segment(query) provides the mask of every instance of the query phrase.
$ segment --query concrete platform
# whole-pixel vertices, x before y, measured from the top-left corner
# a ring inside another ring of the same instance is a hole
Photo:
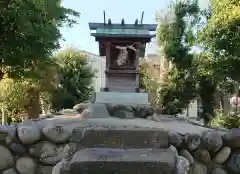
[[[100,126],[93,128],[78,128],[74,129],[71,137],[70,141],[78,143],[85,147],[90,148],[167,148],[169,144],[168,143],[168,132],[161,129],[140,128],[127,126],[115,126],[117,127],[112,126],[106,127]]]
[[[71,174],[86,174],[84,173],[91,174],[97,174],[101,173],[108,174],[168,174],[173,174],[175,171],[176,157],[174,152],[161,149],[129,149],[125,150],[121,149],[83,149],[77,152],[76,152],[71,161],[69,165],[69,169]]]
[[[110,117],[109,113],[105,104],[100,104],[94,103],[92,104],[91,104],[87,107],[89,108],[84,109],[82,113],[80,114],[85,118],[106,118]]]
[[[92,102],[94,103],[109,104],[115,104],[138,105],[149,105],[149,94],[147,93],[134,93],[116,92],[95,92],[93,95]]]

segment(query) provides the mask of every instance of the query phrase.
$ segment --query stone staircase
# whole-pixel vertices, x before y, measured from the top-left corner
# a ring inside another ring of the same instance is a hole
[[[118,127],[98,127],[78,128],[73,131],[71,139],[71,143],[75,143],[77,147],[77,150],[68,162],[61,169],[61,174],[101,174],[99,173],[108,174],[174,174],[176,170],[176,153],[169,149],[168,137],[168,133],[160,129],[155,129],[132,127]]]

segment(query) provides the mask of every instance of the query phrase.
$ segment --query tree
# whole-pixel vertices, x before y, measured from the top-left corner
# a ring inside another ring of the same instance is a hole
[[[198,98],[201,103],[201,109],[202,111],[200,117],[203,118],[205,125],[208,125],[210,122],[215,116],[215,110],[217,106],[216,101],[216,96],[219,91],[220,81],[215,75],[215,70],[213,66],[212,58],[212,54],[203,51],[203,52],[197,54],[195,53],[193,58],[193,62],[192,66],[196,68],[195,74],[196,90]]]
[[[0,79],[2,79],[5,73],[9,73],[10,77],[34,76],[39,73],[37,71],[47,65],[50,60],[49,55],[55,50],[59,48],[59,40],[61,36],[59,28],[65,24],[70,25],[76,22],[69,16],[78,16],[78,13],[70,9],[65,8],[61,6],[61,0],[52,1],[34,0],[18,0],[4,1],[0,0],[0,52],[1,62]]]
[[[159,100],[159,92],[158,94],[159,88],[159,78],[156,72],[154,67],[150,62],[145,61],[141,63],[139,67],[140,67],[140,88],[145,90],[147,92],[151,93],[152,97],[151,104],[154,106],[158,105],[160,101]]]
[[[208,21],[206,26],[201,34],[200,39],[199,37],[200,42],[205,49],[213,53],[213,59],[215,63],[214,65],[216,70],[216,73],[220,76],[229,77],[235,81],[239,81],[240,79],[238,75],[240,72],[239,68],[240,62],[240,52],[239,48],[240,44],[240,34],[239,36],[240,28],[240,1],[236,0],[211,0],[210,14],[208,17]]]
[[[172,108],[174,109],[170,112],[179,112],[188,105],[189,101],[197,97],[200,97],[202,106],[202,117],[204,118],[205,124],[209,124],[212,119],[215,115],[216,101],[216,94],[225,94],[230,92],[233,85],[232,84],[235,80],[235,90],[237,94],[239,91],[239,72],[238,68],[239,64],[239,48],[240,8],[240,2],[233,0],[221,1],[212,0],[211,6],[207,9],[203,11],[200,11],[197,4],[197,1],[178,1],[171,4],[169,13],[167,14],[167,18],[162,18],[160,21],[160,25],[157,31],[158,40],[163,49],[166,58],[171,61],[175,67],[173,70],[165,80],[165,84],[163,84],[161,93],[164,101],[163,106],[168,112]],[[201,53],[191,53],[190,51],[193,46],[201,47],[200,48]]]
[[[50,65],[45,70],[40,73],[41,77],[37,80],[28,79],[24,78],[20,79],[11,79],[5,76],[0,82],[0,90],[1,100],[2,124],[6,124],[12,121],[22,121],[22,119],[32,119],[37,118],[41,112],[46,114],[50,109],[51,103],[51,95],[48,91],[56,89],[57,81],[57,77],[56,66]]]
[[[76,104],[83,102],[89,99],[93,90],[92,83],[92,78],[94,77],[94,73],[90,67],[88,65],[87,58],[85,54],[80,51],[76,49],[70,48],[71,49],[67,49],[60,52],[55,55],[55,60],[57,61],[58,65],[59,86],[57,89],[52,92],[52,105],[53,109],[57,110],[65,108],[71,108]]]
[[[173,62],[176,72],[168,75],[173,77],[165,80],[169,84],[167,88],[163,88],[165,91],[163,98],[168,99],[166,105],[175,98],[178,98],[179,103],[181,103],[180,108],[187,104],[190,100],[198,96],[200,97],[203,111],[202,116],[204,118],[205,124],[209,123],[215,115],[215,110],[216,104],[215,99],[216,93],[225,94],[232,86],[232,82],[235,82],[235,91],[239,92],[239,72],[238,68],[239,64],[239,48],[240,8],[240,2],[232,0],[222,1],[212,0],[209,8],[200,12],[196,1],[174,2],[170,7],[170,13],[173,17],[169,21],[169,13],[167,20],[165,19],[158,29],[158,38],[159,42],[163,48],[166,58]],[[201,46],[201,54],[190,53],[192,46]],[[193,41],[198,39],[198,42]],[[175,108],[177,105],[175,101]]]
[[[238,75],[240,73],[239,69],[240,61],[240,53],[239,49],[240,43],[240,34],[239,36],[240,28],[240,2],[235,0],[224,0],[215,1],[217,0],[212,0],[206,16],[207,22],[200,34],[199,41],[203,48],[206,52],[210,52],[213,56],[211,58],[212,63],[214,71],[214,75],[221,83],[220,89],[225,93],[230,90],[224,88],[231,86],[232,89],[233,85],[235,89],[230,92],[234,91],[236,97],[239,97],[239,83],[240,79]],[[235,112],[237,114],[237,106]],[[228,114],[225,110],[225,115]]]
[[[1,103],[1,107],[2,111],[1,112],[2,120],[2,124],[6,124],[12,121],[21,121],[21,117],[24,116],[26,116],[25,108],[24,108],[27,103],[25,92],[27,88],[27,83],[17,80],[19,81],[14,81],[13,79],[5,78],[4,79],[0,81],[0,85]]]
[[[189,105],[190,102],[197,96],[196,81],[196,71],[194,65],[193,67],[194,54],[190,53],[196,37],[194,34],[194,28],[198,22],[199,16],[199,9],[197,1],[188,1],[186,2],[179,1],[171,3],[167,10],[167,14],[163,17],[160,15],[158,15],[159,26],[157,30],[157,39],[159,44],[162,48],[165,58],[169,61],[173,63],[173,68],[171,72],[166,76],[165,81],[162,85],[161,90],[161,96],[163,101],[162,106],[164,113],[175,114],[180,112]]]
[[[40,88],[39,84],[41,80],[42,73],[48,69],[48,65],[53,63],[51,57],[52,52],[59,48],[59,39],[61,38],[61,34],[59,28],[65,25],[70,26],[76,22],[73,17],[78,17],[80,14],[70,9],[64,8],[61,4],[61,0],[52,1],[34,0],[20,0],[4,1],[0,0],[0,58],[1,56],[0,81],[4,76],[14,80],[19,77],[20,81],[25,79],[29,85],[27,89],[27,101],[25,108],[26,108],[30,118],[34,118],[38,117],[40,111],[39,106]]]

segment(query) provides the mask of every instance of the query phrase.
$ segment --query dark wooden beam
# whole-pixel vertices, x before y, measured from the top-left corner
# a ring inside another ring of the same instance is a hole
[[[118,39],[108,39],[104,38],[98,39],[96,37],[96,41],[100,42],[99,43],[99,52],[100,56],[106,56],[106,43],[108,42],[112,44],[119,44],[123,43],[128,45],[128,44],[130,45],[134,43],[134,42],[138,42],[142,44],[142,45],[139,51],[140,57],[143,57],[145,55],[146,43],[151,41],[149,40],[138,40],[130,39],[132,40],[120,39],[122,40]]]

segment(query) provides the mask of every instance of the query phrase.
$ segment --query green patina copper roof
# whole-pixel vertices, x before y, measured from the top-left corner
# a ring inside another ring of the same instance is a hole
[[[96,32],[99,36],[99,34],[108,35],[150,35],[150,34],[149,30],[145,29],[120,29],[104,28],[98,28],[97,27]]]
[[[95,23],[89,23],[90,30],[94,30],[96,31],[95,33],[91,33],[91,35],[97,38],[103,37],[107,38],[115,37],[113,38],[119,37],[117,38],[121,37],[128,38],[126,37],[133,38],[142,38],[149,39],[155,36],[155,35],[150,34],[150,31],[155,31],[157,26],[156,24],[114,24]]]

